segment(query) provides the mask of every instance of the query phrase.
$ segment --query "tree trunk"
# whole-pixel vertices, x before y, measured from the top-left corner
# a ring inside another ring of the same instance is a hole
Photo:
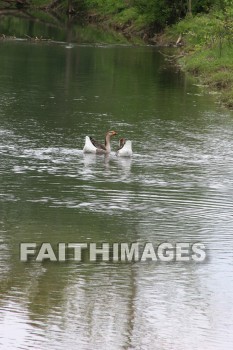
[[[73,13],[75,12],[72,4],[72,0],[68,0],[68,6],[67,13],[71,15],[71,14],[75,14]]]
[[[188,14],[192,16],[192,0],[188,0]]]

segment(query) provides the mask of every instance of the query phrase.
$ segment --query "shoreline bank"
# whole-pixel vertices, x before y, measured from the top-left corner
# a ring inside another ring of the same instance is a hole
[[[174,64],[179,66],[181,70],[188,73],[197,78],[198,81],[208,89],[216,94],[216,100],[221,104],[233,110],[233,47],[231,40],[233,33],[233,25],[232,16],[228,16],[224,13],[218,12],[203,13],[195,16],[187,16],[175,24],[168,26],[162,31],[156,32],[154,27],[142,23],[139,25],[133,12],[121,14],[104,14],[92,9],[86,10],[70,8],[70,13],[67,9],[67,6],[60,4],[57,8],[55,0],[53,3],[55,7],[47,6],[45,1],[37,6],[33,3],[26,9],[30,11],[41,11],[46,15],[55,10],[65,21],[67,17],[71,22],[78,22],[97,26],[105,31],[114,31],[123,35],[126,39],[134,44],[140,44],[145,43],[159,47],[175,47],[176,53],[169,58]],[[5,39],[4,33],[0,33],[1,39]],[[27,38],[31,40],[40,40],[37,38]]]
[[[187,16],[175,24],[168,26],[161,32],[157,32],[151,27],[144,26],[144,28],[137,29],[133,21],[120,24],[118,20],[116,21],[114,16],[106,17],[95,15],[90,17],[92,23],[96,23],[105,29],[109,27],[125,35],[127,39],[138,37],[146,43],[160,47],[174,47],[177,52],[169,58],[180,67],[180,69],[196,78],[200,84],[206,87],[211,93],[216,95],[217,102],[229,109],[233,109],[233,47],[232,43],[233,29],[232,13],[213,11],[212,12],[199,14],[194,16]]]

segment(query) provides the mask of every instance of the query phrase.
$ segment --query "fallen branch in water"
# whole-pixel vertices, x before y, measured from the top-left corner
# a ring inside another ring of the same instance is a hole
[[[18,39],[14,36],[6,36],[5,34],[1,34],[0,39],[3,40],[13,40]]]
[[[182,54],[176,55],[168,55],[160,51],[158,52],[163,56],[164,56],[167,61],[172,62],[182,57],[184,57],[184,54],[180,53]]]
[[[28,41],[39,42],[47,42],[51,41],[51,39],[47,39],[42,37],[31,37],[27,35],[24,36],[26,37]],[[23,40],[22,38],[18,38],[15,36],[8,36],[4,34],[1,34],[0,36],[0,40]]]
[[[36,37],[32,37],[28,35],[25,35],[26,38],[30,41],[36,41],[34,42],[41,41],[51,41],[51,39],[47,39],[42,37],[42,36],[38,38],[36,35]]]

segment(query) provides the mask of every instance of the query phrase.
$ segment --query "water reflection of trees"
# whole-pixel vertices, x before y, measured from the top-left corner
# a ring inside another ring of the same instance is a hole
[[[55,336],[52,330],[55,326],[67,336],[73,339],[77,336],[76,343],[91,344],[101,343],[103,345],[134,348],[138,345],[143,346],[145,341],[151,348],[155,338],[160,347],[171,345],[173,341],[177,344],[181,335],[187,338],[186,329],[188,324],[194,328],[203,327],[209,327],[211,318],[210,302],[207,297],[208,291],[202,284],[202,277],[198,276],[196,266],[181,266],[158,264],[118,264],[112,263],[78,264],[70,262],[61,264],[48,262],[41,264],[36,263],[18,264],[13,265],[7,277],[7,283],[1,295],[1,310],[7,308],[9,297],[22,308],[33,330],[34,341],[37,336],[37,327],[43,329],[43,337],[47,337],[46,332],[50,330],[50,338]],[[176,339],[171,339],[175,329]],[[188,312],[189,318],[184,317]]]

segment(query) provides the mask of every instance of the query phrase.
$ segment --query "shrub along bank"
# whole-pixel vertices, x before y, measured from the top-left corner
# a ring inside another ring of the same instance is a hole
[[[230,6],[223,11],[212,11],[207,14],[202,14],[192,17],[187,17],[171,27],[166,28],[163,37],[163,42],[175,42],[181,34],[181,43],[183,46],[179,49],[182,56],[179,61],[183,69],[198,77],[202,83],[208,86],[213,90],[219,92],[218,98],[226,106],[233,108],[233,20],[233,4],[231,9]]]

